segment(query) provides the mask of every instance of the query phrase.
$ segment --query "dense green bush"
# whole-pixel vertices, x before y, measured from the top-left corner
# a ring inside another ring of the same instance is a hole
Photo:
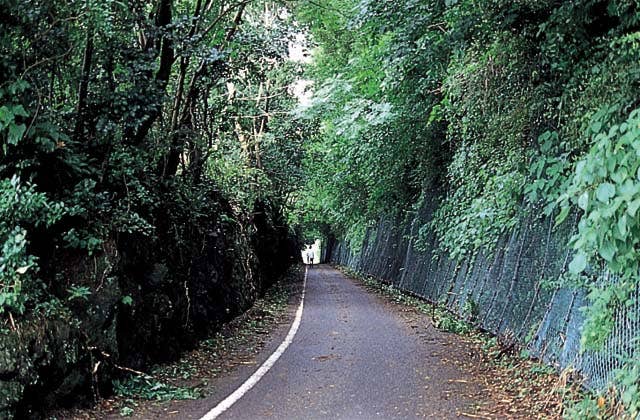
[[[55,223],[65,214],[66,210],[63,204],[52,202],[42,193],[36,192],[34,185],[23,185],[18,177],[14,176],[10,179],[0,180],[0,244],[2,244],[2,253],[0,257],[0,314],[7,312],[19,315],[25,311],[27,302],[38,290],[38,273],[39,269],[37,257],[30,254],[27,248],[28,232],[27,228],[49,227]]]

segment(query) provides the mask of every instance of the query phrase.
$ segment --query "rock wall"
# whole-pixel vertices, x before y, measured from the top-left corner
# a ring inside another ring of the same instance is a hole
[[[573,368],[584,377],[586,386],[596,389],[605,388],[612,379],[614,370],[622,366],[622,362],[617,356],[636,357],[633,338],[640,336],[639,308],[618,311],[614,332],[601,352],[580,352],[580,336],[584,317],[580,309],[587,304],[585,291],[578,288],[559,287],[558,282],[571,259],[571,252],[566,245],[574,227],[569,221],[555,230],[553,219],[530,215],[522,217],[518,226],[513,232],[501,238],[496,250],[490,254],[481,252],[477,256],[457,262],[438,252],[435,235],[427,228],[436,205],[429,201],[417,213],[404,218],[383,218],[376,227],[368,230],[362,249],[354,253],[345,242],[336,243],[329,260],[391,283],[399,288],[443,305],[481,328],[501,336],[504,341],[520,344],[531,354],[560,369]]]
[[[152,238],[134,234],[119,234],[104,243],[101,251],[91,256],[58,249],[51,259],[58,267],[48,286],[53,296],[68,296],[69,287],[87,287],[91,294],[71,299],[53,298],[0,334],[0,418],[36,418],[49,407],[87,402],[110,393],[112,379],[125,374],[124,367],[144,371],[151,363],[175,359],[183,350],[193,346],[201,338],[250,307],[255,300],[270,284],[281,276],[296,258],[297,248],[281,217],[269,206],[258,204],[253,219],[243,222],[229,217],[231,210],[219,197],[213,197],[211,213],[195,221],[190,213],[179,217],[169,208],[160,209],[156,216],[166,224]]]

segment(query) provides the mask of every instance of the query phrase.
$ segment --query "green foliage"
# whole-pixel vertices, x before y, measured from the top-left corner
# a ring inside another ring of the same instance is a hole
[[[616,314],[621,310],[627,307],[631,306],[632,300],[630,300],[632,295],[631,284],[624,282],[612,284],[607,284],[599,287],[592,285],[588,297],[591,304],[582,309],[586,316],[586,320],[582,330],[581,343],[584,348],[595,350],[599,350],[607,341],[614,327]]]
[[[303,243],[308,244],[315,242],[316,239],[324,238],[324,234],[319,226],[315,226],[311,225],[306,227],[304,231],[302,239]]]
[[[245,213],[250,211],[257,200],[264,199],[269,196],[269,192],[272,186],[271,181],[262,170],[248,165],[242,154],[232,151],[226,152],[215,151],[208,163],[208,173],[212,178],[216,180],[220,188],[229,198],[236,207]]]
[[[636,360],[627,359],[625,362],[627,368],[616,370],[616,379],[620,386],[620,399],[626,411],[631,419],[640,415],[640,367]]]
[[[179,387],[160,382],[149,376],[133,375],[123,380],[113,380],[114,392],[119,396],[142,399],[162,401],[179,400],[192,400],[202,398],[202,389],[194,388]]]
[[[281,212],[300,179],[301,143],[307,128],[294,118],[286,118],[296,102],[290,87],[300,75],[300,64],[288,60],[288,44],[299,32],[278,4],[268,1],[228,4],[214,0],[205,7],[196,1],[158,1],[143,5],[114,1],[55,0],[34,4],[1,1],[0,40],[0,244],[4,250],[0,264],[0,312],[23,313],[30,298],[36,306],[55,297],[64,302],[86,298],[81,288],[71,288],[59,274],[65,270],[47,257],[71,253],[99,256],[108,242],[133,234],[153,241],[171,235],[180,246],[186,233],[203,227],[201,222],[217,215],[210,201],[232,201],[233,210],[227,217],[251,224],[256,202],[273,202],[275,211]],[[34,294],[39,272],[47,275]],[[44,260],[50,265],[39,270],[38,262]],[[183,225],[190,217],[195,227]]]
[[[45,194],[36,191],[33,185],[23,185],[15,175],[12,179],[0,180],[0,242],[2,246],[2,253],[0,257],[0,314],[9,311],[19,314],[25,312],[25,306],[29,298],[28,292],[36,286],[38,269],[37,257],[29,254],[27,247],[27,228],[40,228],[50,226],[60,219],[65,211],[64,204],[51,202]]]
[[[120,409],[119,414],[123,417],[127,417],[131,416],[134,412],[134,409],[128,406],[125,406]]]
[[[526,37],[514,38],[511,34],[492,31],[484,35],[494,37],[492,45],[474,44],[452,56],[444,85],[445,97],[443,101],[444,116],[449,122],[447,138],[456,148],[448,169],[449,193],[436,214],[432,225],[438,236],[441,248],[457,259],[472,254],[480,248],[492,253],[499,238],[516,226],[524,188],[526,171],[525,152],[527,130],[540,110],[541,104],[535,100],[539,90],[535,85],[530,69],[534,66],[530,43]]]
[[[406,33],[381,29],[384,19],[378,21],[379,5],[362,2],[356,7],[345,7],[345,2],[335,1],[325,7],[311,4],[302,6],[301,18],[309,22],[311,33],[319,44],[314,54],[315,63],[309,73],[315,77],[316,87],[312,104],[301,112],[311,122],[319,125],[318,134],[309,138],[303,167],[308,178],[298,200],[298,210],[308,222],[330,224],[338,234],[349,237],[353,247],[358,248],[364,232],[380,214],[398,212],[409,206],[420,194],[429,161],[438,159],[441,150],[432,148],[416,135],[425,131],[420,122],[421,115],[427,113],[428,104],[423,103],[423,97],[405,97],[404,90],[410,87],[412,93],[419,93],[420,87],[410,86],[418,77],[410,76],[410,66],[415,67],[416,63],[402,63],[407,54],[419,51],[419,46],[404,47]],[[350,31],[338,30],[339,25],[349,27]],[[405,83],[401,79],[412,77]]]
[[[488,252],[493,251],[499,238],[516,226],[520,199],[520,194],[524,181],[524,176],[517,171],[512,170],[512,163],[504,160],[494,166],[484,163],[476,166],[474,161],[478,156],[476,147],[472,147],[468,150],[459,149],[449,169],[451,176],[460,187],[454,190],[451,196],[447,197],[439,207],[431,224],[431,228],[436,232],[440,241],[440,247],[454,258],[458,259],[471,254],[482,247]]]
[[[607,107],[594,114],[587,128],[587,135],[591,140],[591,146],[588,152],[577,162],[567,191],[561,198],[563,210],[558,216],[557,223],[561,223],[568,213],[568,208],[572,204],[578,207],[582,213],[578,225],[578,231],[572,238],[570,244],[576,251],[568,269],[576,276],[586,271],[593,276],[598,277],[595,267],[603,266],[619,280],[609,281],[593,290],[589,295],[591,305],[585,310],[588,315],[583,334],[583,344],[588,347],[597,347],[605,342],[613,328],[615,311],[619,308],[631,305],[635,302],[633,291],[638,285],[640,229],[636,216],[640,203],[640,161],[637,154],[640,136],[640,111],[635,110],[630,113],[627,119],[619,124],[614,123],[617,107]]]
[[[93,287],[62,284],[57,262],[46,258],[66,253],[97,256],[110,241],[132,236],[155,240],[170,238],[178,250],[211,219],[251,227],[257,203],[267,202],[287,215],[291,223],[315,228],[320,235],[335,234],[356,249],[380,216],[402,217],[420,210],[431,195],[440,199],[432,223],[418,227],[416,247],[426,252],[434,236],[440,250],[456,260],[472,256],[481,249],[488,255],[517,225],[524,210],[555,217],[558,225],[576,216],[579,229],[569,245],[576,251],[568,266],[573,281],[590,289],[583,343],[588,349],[603,344],[616,323],[615,312],[633,303],[639,271],[640,148],[637,89],[640,78],[640,19],[636,2],[629,0],[580,0],[569,2],[546,0],[412,0],[404,2],[351,0],[294,3],[291,16],[273,1],[202,4],[191,0],[161,1],[145,4],[115,1],[52,0],[45,2],[0,2],[0,142],[0,313],[20,314],[32,308],[44,313],[85,298]],[[312,65],[289,61],[289,42],[300,39],[302,29],[314,49]],[[314,79],[312,103],[298,108],[291,86],[302,77]],[[232,206],[219,212],[216,203],[228,201]],[[124,296],[122,305],[134,305],[133,297]],[[443,316],[443,323],[458,328]],[[475,310],[469,301],[469,318]]]
[[[91,294],[91,290],[86,286],[79,286],[73,285],[67,290],[69,294],[67,300],[70,301],[77,299],[84,300],[86,301]]]
[[[64,204],[50,201],[45,194],[37,191],[33,184],[23,184],[16,175],[10,179],[4,179],[0,181],[0,231],[4,234],[15,225],[26,225],[38,228],[50,226],[59,220],[66,212]]]
[[[571,243],[577,253],[573,261],[574,272],[579,275],[586,267],[586,259],[597,256],[606,262],[609,269],[614,273],[622,276],[626,279],[636,277],[640,266],[638,248],[640,241],[640,226],[637,222],[636,212],[640,207],[640,160],[637,153],[640,149],[640,110],[633,110],[627,119],[618,125],[610,122],[611,109],[604,109],[594,115],[588,128],[592,142],[590,150],[576,165],[571,184],[564,198],[564,205],[569,206],[569,199],[584,212],[578,225],[578,231]]]
[[[559,137],[557,132],[546,131],[538,137],[539,151],[532,156],[528,177],[529,182],[525,188],[526,200],[530,206],[535,207],[542,203],[543,207],[543,214],[550,218],[558,207],[558,199],[566,190],[570,181],[570,172],[572,168],[568,152],[562,152],[559,146]],[[562,208],[562,220],[568,216],[570,208],[567,206]]]
[[[433,318],[434,326],[440,330],[462,335],[468,334],[474,330],[473,326],[467,322],[441,307],[438,307],[433,313]]]
[[[596,398],[583,398],[576,402],[572,402],[566,405],[563,415],[563,418],[568,419],[587,419],[592,420],[604,418],[603,411],[598,407]]]
[[[0,259],[0,279],[1,283],[0,298],[0,313],[7,311],[14,311],[18,313],[24,312],[27,296],[23,292],[23,280],[29,281],[28,274],[28,270],[35,271],[36,259],[32,256],[26,255],[26,231],[17,228],[7,234],[2,249],[2,256]]]

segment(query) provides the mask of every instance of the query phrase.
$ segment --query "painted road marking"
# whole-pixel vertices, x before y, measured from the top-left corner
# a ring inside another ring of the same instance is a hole
[[[227,410],[241,398],[261,380],[262,378],[273,366],[292,342],[298,330],[301,323],[305,297],[308,268],[305,266],[305,274],[303,284],[303,289],[301,297],[301,301],[296,313],[294,321],[287,335],[284,340],[276,350],[260,367],[254,374],[250,377],[237,389],[201,418],[200,420],[211,420],[215,419]]]

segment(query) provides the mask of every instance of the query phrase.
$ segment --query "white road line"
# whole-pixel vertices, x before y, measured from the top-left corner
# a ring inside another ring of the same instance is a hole
[[[284,340],[276,350],[260,367],[254,374],[250,377],[237,389],[201,418],[200,420],[211,420],[215,419],[227,410],[241,398],[262,379],[262,378],[273,366],[292,342],[299,328],[301,321],[303,311],[308,270],[305,266],[305,273],[303,285],[303,289],[300,304],[297,310],[294,321],[287,335]]]

